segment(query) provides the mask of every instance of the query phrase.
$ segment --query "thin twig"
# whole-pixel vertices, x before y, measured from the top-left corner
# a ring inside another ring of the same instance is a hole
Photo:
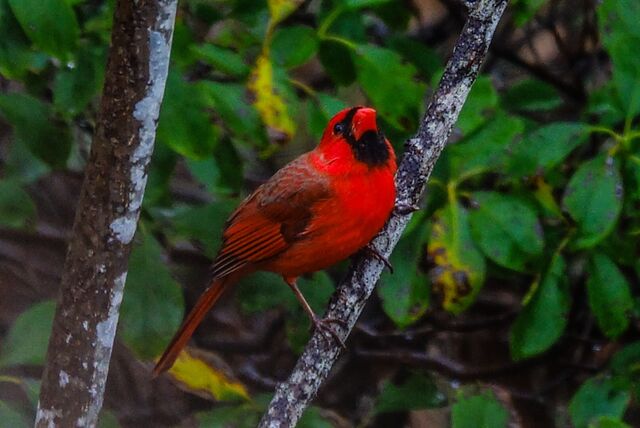
[[[470,14],[436,91],[426,112],[416,136],[407,142],[405,153],[396,177],[397,194],[396,207],[408,207],[418,204],[435,163],[443,149],[484,60],[498,22],[507,4],[507,0],[479,0]],[[277,387],[274,397],[260,423],[259,427],[290,427],[294,426],[327,377],[341,350],[340,345],[326,340],[321,334],[314,333],[288,379]],[[332,298],[326,316],[343,320],[348,328],[335,327],[339,335],[344,341],[354,326],[384,267],[383,263],[376,257],[361,255],[354,264],[349,273]],[[412,214],[395,212],[391,217],[384,229],[370,244],[381,254],[388,258],[409,221]]]

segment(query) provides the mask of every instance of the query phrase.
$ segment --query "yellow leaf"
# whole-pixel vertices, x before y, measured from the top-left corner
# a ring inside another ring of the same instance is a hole
[[[255,97],[254,105],[258,111],[264,123],[274,131],[284,134],[289,140],[293,135],[295,130],[295,126],[289,115],[287,107],[282,97],[277,94],[274,84],[273,71],[273,65],[269,59],[268,52],[263,52],[258,58],[250,79],[248,85]]]
[[[21,385],[22,384],[22,380],[18,377],[6,375],[0,375],[0,382],[12,383],[17,385]]]
[[[302,2],[302,0],[269,0],[268,3],[271,18],[269,26],[272,27],[283,20],[293,12]]]
[[[543,177],[537,177],[535,180],[536,188],[534,194],[535,197],[549,215],[558,218],[562,218],[562,212],[560,208],[556,202],[553,194],[553,190],[552,186],[547,183]]]
[[[181,389],[195,394],[205,398],[213,398],[220,401],[228,401],[249,400],[250,398],[244,385],[228,374],[229,370],[225,363],[219,358],[211,353],[189,348],[185,348],[179,355],[173,366],[168,372]]]
[[[485,266],[484,258],[475,247],[470,235],[468,220],[468,214],[465,209],[456,202],[437,211],[433,217],[433,223],[427,251],[430,260],[434,266],[430,272],[434,289],[443,295],[443,308],[455,314],[460,313],[473,303],[484,282]]]

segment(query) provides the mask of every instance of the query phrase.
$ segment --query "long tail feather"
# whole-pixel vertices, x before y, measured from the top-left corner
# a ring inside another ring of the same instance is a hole
[[[194,332],[206,314],[220,297],[225,290],[232,282],[229,277],[214,280],[208,288],[200,297],[196,304],[187,317],[180,328],[174,336],[153,370],[154,377],[159,375],[171,368],[179,354],[188,342]]]

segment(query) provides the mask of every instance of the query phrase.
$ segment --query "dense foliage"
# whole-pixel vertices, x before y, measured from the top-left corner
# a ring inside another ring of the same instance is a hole
[[[383,274],[377,298],[351,341],[348,362],[370,367],[356,374],[373,380],[352,381],[363,390],[347,391],[334,380],[326,388],[345,402],[321,396],[300,426],[336,426],[341,423],[386,426],[398,415],[418,427],[420,409],[449,409],[452,427],[502,427],[511,422],[549,421],[563,427],[623,427],[638,421],[640,343],[639,326],[640,136],[640,4],[635,0],[571,0],[513,0],[495,39],[485,71],[472,90],[450,142],[431,177],[423,210],[416,214],[391,260],[396,272]],[[187,301],[191,305],[204,280],[202,265],[216,253],[224,220],[245,194],[294,156],[314,146],[330,116],[347,105],[370,104],[378,110],[380,124],[401,154],[403,141],[413,134],[464,18],[464,8],[454,0],[412,2],[387,0],[306,1],[186,0],[181,3],[174,36],[171,65],[136,245],[132,253],[118,336],[139,361],[149,361],[158,356],[181,321]],[[0,230],[37,238],[46,231],[43,208],[37,202],[42,183],[61,174],[78,177],[87,158],[104,72],[114,2],[71,0],[0,0],[0,211]],[[253,426],[268,400],[269,379],[282,378],[308,337],[308,324],[290,291],[274,275],[258,274],[244,281],[232,298],[244,316],[266,324],[274,310],[284,320],[277,346],[266,342],[256,348],[277,347],[277,352],[248,348],[251,375],[241,367],[224,340],[236,336],[249,337],[250,326],[227,319],[210,322],[208,336],[195,337],[199,347],[183,357],[172,377],[185,391],[232,404],[214,405],[184,393],[190,411],[164,421],[167,426],[194,416],[202,426]],[[15,427],[30,425],[37,395],[38,368],[42,365],[54,306],[47,293],[0,327],[0,391],[0,419]],[[317,311],[321,311],[348,264],[305,278],[301,287]],[[106,426],[135,425],[135,419],[107,400]],[[261,358],[279,363],[273,372],[259,362]],[[223,341],[208,340],[224,327]],[[335,377],[350,378],[349,370],[338,369]]]

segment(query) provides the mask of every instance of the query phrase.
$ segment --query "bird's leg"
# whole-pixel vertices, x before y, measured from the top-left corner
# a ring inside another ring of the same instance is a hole
[[[337,341],[343,349],[346,349],[344,342],[331,326],[331,324],[338,324],[345,328],[347,327],[346,322],[340,319],[334,318],[326,318],[322,319],[317,317],[314,312],[297,286],[295,278],[285,278],[284,279],[294,293],[296,297],[311,320],[313,327],[322,333],[331,337]]]
[[[393,274],[394,270],[392,265],[388,258],[383,255],[374,247],[370,244],[369,244],[362,249],[368,253],[376,258],[384,264],[388,269],[391,274]]]
[[[407,215],[419,210],[421,210],[419,206],[415,204],[399,204],[395,206],[394,210],[396,214],[401,215]]]

